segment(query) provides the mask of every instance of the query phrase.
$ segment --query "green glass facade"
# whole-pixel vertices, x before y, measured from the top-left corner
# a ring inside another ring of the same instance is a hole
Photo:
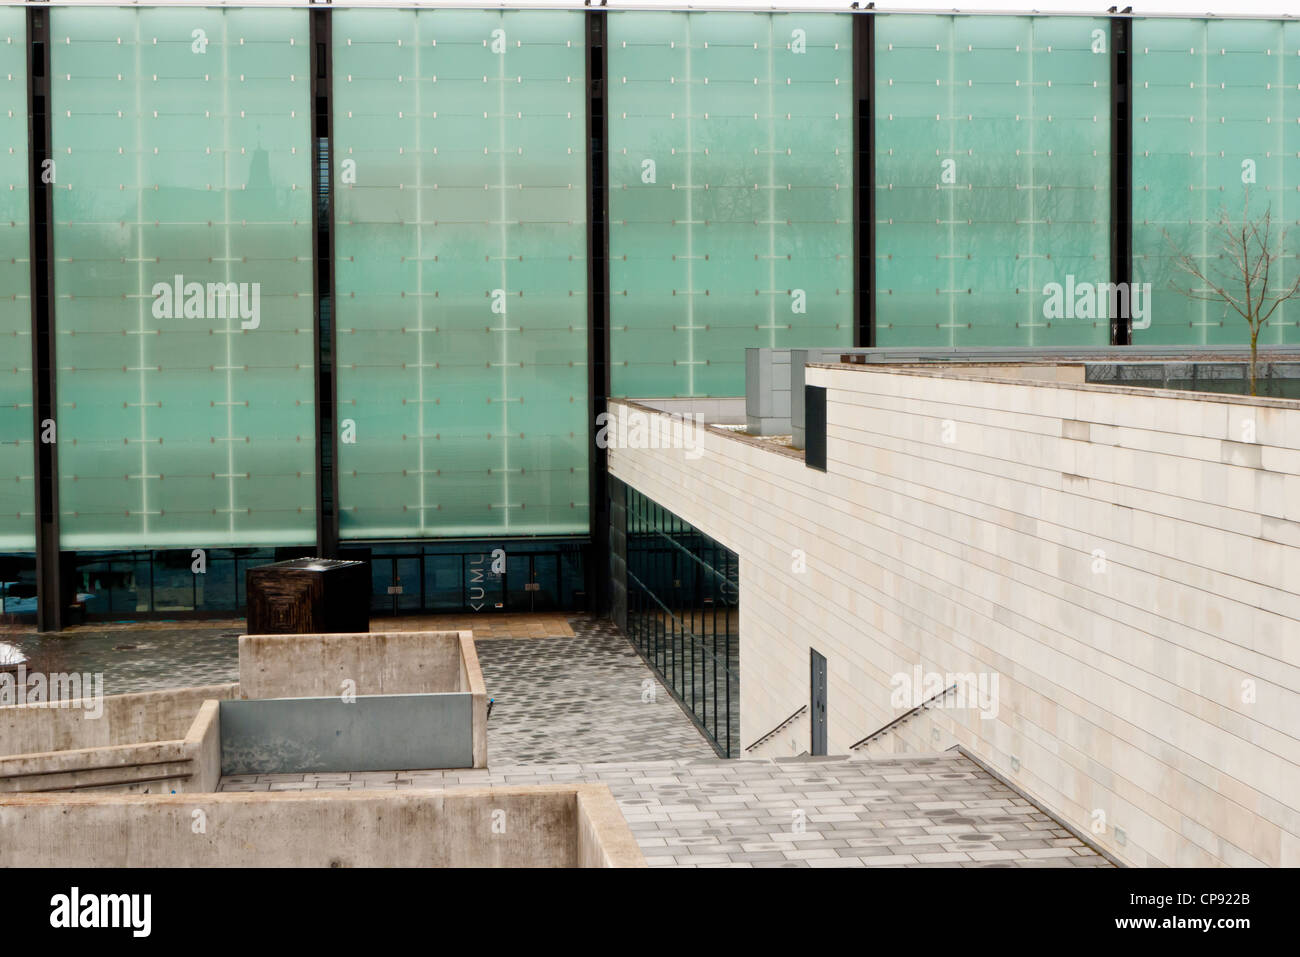
[[[340,535],[346,538],[585,534],[588,530],[587,295],[585,26],[580,12],[416,11],[349,11],[333,15],[337,292]]]
[[[21,8],[0,8],[0,255],[0,342],[4,342],[0,373],[0,551],[31,551],[35,548],[31,340],[29,184],[28,179],[26,49],[25,11]]]
[[[1248,205],[1253,220],[1270,210],[1275,231],[1291,226],[1290,257],[1280,262],[1269,284],[1279,289],[1296,280],[1296,230],[1300,210],[1300,23],[1259,20],[1138,20],[1134,29],[1133,235],[1135,271],[1140,280],[1151,284],[1152,305],[1148,329],[1134,328],[1134,344],[1242,344],[1248,337],[1246,321],[1222,304],[1189,298],[1173,286],[1195,290],[1197,281],[1174,266],[1177,252],[1192,256],[1207,269],[1231,276],[1234,268],[1223,258],[1224,242],[1216,225],[1222,211],[1239,224]],[[1260,335],[1260,345],[1300,343],[1300,302],[1282,303]]]
[[[852,346],[854,336],[852,18],[833,14],[619,12],[609,17],[609,198],[611,391],[617,396],[692,396],[744,394],[744,347]]]
[[[0,421],[0,578],[32,594],[36,552],[34,387],[54,381],[59,540],[77,589],[112,592],[104,613],[233,607],[240,568],[333,540],[374,559],[378,606],[424,611],[474,605],[473,561],[503,542],[519,554],[488,606],[513,609],[585,601],[596,434],[588,399],[606,349],[611,396],[740,396],[747,347],[934,346],[1105,346],[1113,335],[1106,289],[1124,255],[1111,212],[1131,169],[1133,280],[1151,285],[1133,316],[1134,345],[1246,344],[1246,324],[1221,307],[1177,294],[1170,242],[1212,265],[1220,253],[1212,226],[1221,207],[1238,218],[1245,201],[1300,238],[1300,23],[1254,19],[1134,19],[1122,58],[1110,17],[715,11],[130,7],[0,7]],[[49,183],[29,182],[28,59],[49,55]],[[1260,338],[1265,345],[1300,341],[1300,305],[1282,306]],[[52,254],[34,246],[30,197],[53,198]],[[1112,69],[1132,63],[1132,116],[1112,115]],[[32,370],[32,331],[52,321],[55,362]],[[29,289],[33,271],[53,272],[53,320]],[[208,548],[223,576],[196,582],[187,555]],[[1132,131],[1132,164],[1114,163],[1112,138]],[[1279,289],[1300,269],[1293,253],[1270,277]]]
[[[1056,17],[929,16],[892,15],[876,17],[876,271],[877,343],[882,346],[1103,345],[1110,343],[1109,317],[1055,315],[1048,284],[1107,282],[1110,269],[1110,88],[1109,27],[1106,20]]]
[[[308,21],[303,10],[57,8],[51,11],[53,145],[56,167],[54,250],[61,540],[65,548],[293,544],[315,539],[312,218]]]

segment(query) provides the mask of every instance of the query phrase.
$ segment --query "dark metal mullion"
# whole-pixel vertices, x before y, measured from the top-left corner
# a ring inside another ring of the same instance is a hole
[[[718,695],[718,684],[717,625],[720,590],[714,576],[710,575],[708,579],[712,608],[712,621],[711,625],[713,641],[714,672],[713,677],[714,711],[714,739],[717,740],[717,718],[719,711],[729,720],[729,700],[725,707],[719,708]],[[715,546],[711,554],[711,566],[717,562]],[[728,656],[724,655],[723,662],[729,662]]]
[[[37,602],[37,631],[59,631],[63,624],[65,598],[61,572],[57,445],[43,440],[46,421],[57,423],[53,210],[53,189],[46,179],[45,161],[52,158],[52,107],[50,101],[50,10],[33,7],[27,8],[27,74],[31,338],[35,530]]]
[[[1111,139],[1110,146],[1111,175],[1110,282],[1129,284],[1133,277],[1132,248],[1132,69],[1131,48],[1132,20],[1126,16],[1111,17],[1110,46]],[[1111,317],[1110,331],[1111,345],[1132,345],[1132,321],[1131,312],[1127,315]]]
[[[853,343],[855,347],[874,347],[876,343],[876,226],[874,82],[875,76],[875,34],[873,13],[853,14],[852,50],[854,115],[853,120],[853,144],[854,300],[855,325]]]
[[[588,153],[586,204],[588,242],[587,255],[588,311],[587,320],[589,516],[591,543],[585,570],[589,611],[599,615],[607,612],[609,606],[610,516],[606,450],[597,446],[598,417],[607,411],[609,390],[609,338],[608,149],[608,124],[606,102],[607,53],[606,30],[608,22],[604,10],[589,10],[585,15],[587,61],[586,74],[587,105],[586,134]]]
[[[338,552],[338,449],[336,363],[337,299],[335,277],[335,243],[334,154],[332,134],[332,14],[328,9],[311,9],[309,25],[310,35],[312,181],[313,307],[313,335],[315,367],[315,444],[317,551],[323,557],[335,557]],[[321,219],[320,196],[322,187],[326,189],[327,205],[325,219]],[[328,298],[328,327],[322,319],[322,302]],[[322,152],[322,138],[328,144]],[[322,159],[328,160],[322,171]]]

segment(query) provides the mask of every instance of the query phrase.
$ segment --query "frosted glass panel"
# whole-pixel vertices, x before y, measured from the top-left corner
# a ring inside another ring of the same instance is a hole
[[[27,113],[25,9],[19,7],[0,8],[0,145],[0,267],[0,342],[4,342],[0,373],[0,551],[29,551],[35,548],[32,426],[30,261],[29,186],[27,168]]]
[[[1295,281],[1300,205],[1300,24],[1261,20],[1160,20],[1136,20],[1134,27],[1134,265],[1138,278],[1151,284],[1153,300],[1149,328],[1133,331],[1134,344],[1246,344],[1250,335],[1246,322],[1225,305],[1186,297],[1170,286],[1195,287],[1195,279],[1174,268],[1174,248],[1196,258],[1210,271],[1233,272],[1220,259],[1224,247],[1215,225],[1222,209],[1238,224],[1242,222],[1248,191],[1251,220],[1270,210],[1275,230],[1290,228],[1287,246],[1290,255],[1270,277],[1274,289]],[[1260,345],[1300,343],[1300,301],[1281,304],[1259,336]],[[1239,281],[1227,291],[1242,293]]]
[[[63,547],[307,543],[315,538],[310,97],[307,12],[301,10],[123,9],[56,8],[52,10],[53,142],[58,165],[54,207],[61,525]]]
[[[884,346],[1103,345],[1110,341],[1110,318],[1091,309],[1059,309],[1064,290],[1109,281],[1109,30],[1105,19],[898,15],[876,17],[876,115],[877,343]]]
[[[851,17],[831,14],[613,12],[609,14],[609,122],[612,392],[618,396],[743,395],[745,348],[853,345],[852,110]]]
[[[339,450],[340,528],[344,538],[470,536],[586,533],[588,529],[585,34],[583,16],[575,12],[338,10],[333,21],[339,419],[344,430]]]

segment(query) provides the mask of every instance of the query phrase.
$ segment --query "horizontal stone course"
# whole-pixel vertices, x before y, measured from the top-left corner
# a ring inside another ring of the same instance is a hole
[[[670,450],[613,450],[611,473],[739,554],[741,573],[741,744],[760,738],[807,699],[808,648],[814,647],[829,659],[829,745],[839,751],[900,715],[890,702],[891,679],[919,664],[927,671],[994,673],[1000,678],[1001,713],[987,721],[968,709],[928,708],[870,746],[873,755],[963,746],[1082,832],[1101,810],[1108,824],[1095,838],[1121,860],[1139,865],[1300,865],[1300,642],[1300,478],[1293,453],[1300,448],[1300,408],[1297,403],[1012,379],[965,372],[812,366],[806,381],[828,388],[827,473],[735,437],[709,431],[697,460]],[[885,783],[901,783],[926,770],[902,766]],[[807,573],[790,572],[794,549],[805,552]],[[803,740],[774,738],[771,747],[807,748]],[[1241,441],[1247,421],[1255,426],[1255,443]],[[1105,555],[1106,572],[1092,572],[1097,551]],[[1245,679],[1256,685],[1253,700],[1242,700]],[[945,422],[955,427],[953,442],[942,439]]]

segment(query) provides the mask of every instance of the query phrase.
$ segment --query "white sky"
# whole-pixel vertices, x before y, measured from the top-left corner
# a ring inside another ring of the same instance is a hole
[[[975,0],[960,0],[946,4],[936,0],[877,0],[876,9],[880,11],[975,12],[981,11],[1103,14],[1114,4],[1109,0]],[[1181,14],[1190,16],[1215,15],[1255,15],[1300,18],[1300,0],[1145,0],[1132,4],[1135,14]],[[449,0],[445,3],[393,0],[339,0],[334,6],[485,6],[515,8],[558,6],[580,6],[580,0],[514,0],[510,2],[492,2],[488,0]],[[712,8],[735,7],[745,9],[849,9],[850,0],[790,0],[767,3],[743,0],[704,0],[695,6]],[[228,3],[215,0],[163,0],[155,3],[114,0],[71,0],[71,4],[89,4],[119,6],[181,5],[214,6],[305,5],[307,0],[232,0]],[[609,9],[616,9],[621,6],[690,9],[692,4],[667,0],[608,0]],[[0,5],[14,5],[12,0],[0,0]],[[1121,9],[1129,4],[1119,0],[1118,5]]]

